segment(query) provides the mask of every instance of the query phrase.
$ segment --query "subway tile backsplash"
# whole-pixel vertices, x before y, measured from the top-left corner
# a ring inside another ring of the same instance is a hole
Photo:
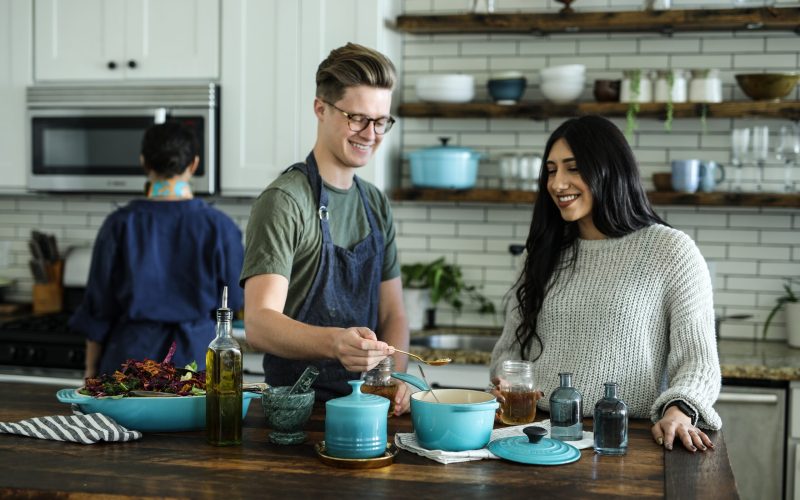
[[[520,70],[529,78],[525,100],[542,100],[536,71],[547,66],[571,63],[587,64],[587,84],[581,99],[592,101],[591,81],[598,78],[620,78],[623,69],[644,69],[710,67],[719,68],[726,99],[747,100],[736,84],[734,75],[741,71],[796,70],[800,65],[800,51],[795,33],[693,32],[666,37],[656,34],[566,34],[543,36],[504,34],[404,35],[400,96],[403,101],[417,101],[413,85],[419,75],[460,71],[476,77],[476,100],[488,100],[485,83],[492,71]],[[800,275],[800,210],[776,208],[657,206],[656,210],[667,222],[693,237],[712,268],[717,315],[752,314],[753,319],[722,322],[722,336],[730,338],[760,338],[764,320],[782,291],[783,277]],[[508,253],[508,244],[525,242],[531,217],[531,206],[407,201],[393,203],[401,262],[429,261],[442,256],[462,266],[466,281],[475,284],[499,306],[493,317],[468,311],[459,314],[441,305],[436,316],[440,324],[502,326],[503,300],[515,279],[522,261]],[[8,259],[1,260],[0,275],[18,280],[10,298],[30,301],[32,280],[28,266],[27,240],[32,228],[56,234],[62,247],[91,245],[105,216],[129,198],[116,196],[32,195],[0,195],[0,242],[10,242]],[[479,186],[499,186],[497,158],[504,153],[541,153],[548,136],[563,120],[463,119],[401,119],[395,133],[402,133],[403,152],[439,144],[438,137],[451,136],[451,144],[471,147],[487,155],[479,170]],[[651,173],[668,171],[669,160],[696,157],[730,164],[730,129],[743,126],[769,125],[774,134],[789,121],[749,119],[676,119],[668,135],[661,121],[641,118],[630,142],[640,163],[644,185],[651,190]],[[403,0],[404,11],[409,14],[466,12],[472,6],[472,0]],[[564,6],[552,0],[495,0],[496,12],[555,12]],[[577,10],[641,10],[644,0],[577,0],[572,6]],[[211,201],[231,216],[244,231],[253,199],[221,198]],[[732,0],[697,1],[673,0],[673,8],[731,8]],[[771,159],[765,172],[771,189],[778,190],[783,180],[782,163]],[[770,330],[770,339],[785,339],[784,314],[779,314]],[[400,185],[409,185],[408,164],[404,161],[397,176]],[[776,6],[799,6],[800,2],[777,0]],[[755,173],[746,169],[744,179],[752,182]],[[624,129],[624,117],[613,121]],[[789,97],[800,99],[800,89]],[[800,170],[793,177],[800,182]]]
[[[524,100],[542,100],[537,70],[552,65],[578,63],[587,65],[587,83],[581,100],[593,101],[591,82],[599,78],[620,78],[624,69],[717,68],[720,72],[725,100],[748,100],[735,82],[735,73],[746,72],[797,70],[800,66],[800,53],[796,34],[788,32],[681,32],[668,37],[653,33],[606,33],[546,35],[482,34],[404,35],[403,101],[417,101],[414,86],[417,76],[432,73],[458,72],[475,75],[477,100],[488,100],[485,83],[492,71],[519,70],[529,79]],[[713,269],[717,315],[752,314],[752,320],[722,322],[722,336],[733,338],[760,338],[763,321],[782,290],[782,276],[799,276],[800,216],[798,210],[769,208],[658,206],[657,211],[668,223],[692,236]],[[483,290],[498,302],[514,280],[519,262],[505,252],[508,244],[525,242],[531,214],[531,207],[407,202],[395,202],[395,215],[401,222],[397,238],[413,237],[414,248],[400,253],[405,262],[443,254],[472,271],[483,270]],[[541,153],[549,133],[561,123],[562,118],[541,121],[486,119],[402,119],[404,152],[438,144],[438,136],[450,135],[452,144],[474,148],[486,155],[480,164],[478,186],[498,187],[498,158],[505,153]],[[641,118],[630,141],[640,165],[644,185],[652,190],[651,174],[668,170],[670,160],[698,157],[724,163],[730,180],[735,175],[730,163],[730,134],[733,127],[769,125],[775,141],[779,128],[792,122],[770,119],[675,119],[671,133],[665,133],[662,121]],[[404,7],[406,14],[450,14],[468,11],[473,2],[465,0],[405,0]],[[564,5],[554,1],[495,0],[496,12],[557,12]],[[643,9],[643,0],[579,0],[571,6],[578,11]],[[451,218],[463,247],[456,251],[441,234],[424,235],[419,232],[437,220],[437,212]],[[782,163],[772,158],[766,165],[765,178],[770,190],[781,191],[784,173]],[[693,1],[673,0],[673,8],[733,8],[732,0]],[[490,324],[501,320],[472,315],[455,316],[444,310],[438,314],[458,324]],[[779,313],[770,329],[770,338],[785,339],[784,315]],[[747,167],[742,172],[745,185],[755,186],[755,170]],[[408,165],[404,163],[400,178],[401,185],[409,185]],[[777,7],[798,6],[798,1],[779,0]],[[614,118],[616,125],[625,129],[625,118]],[[477,210],[484,212],[485,228],[480,222]],[[480,252],[482,231],[486,244]],[[453,209],[465,210],[461,218]],[[798,89],[789,98],[800,98]],[[800,172],[794,172],[795,181],[800,181]],[[428,213],[419,207],[431,207]]]

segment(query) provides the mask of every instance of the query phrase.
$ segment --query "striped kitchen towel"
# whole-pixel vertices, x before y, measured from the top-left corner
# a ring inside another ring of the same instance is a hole
[[[84,444],[93,444],[99,441],[116,442],[123,442],[141,439],[142,435],[141,431],[129,430],[121,426],[109,417],[99,413],[92,413],[83,415],[38,417],[20,421],[15,423],[6,423],[0,422],[0,433],[14,434],[43,439],[74,442]]]

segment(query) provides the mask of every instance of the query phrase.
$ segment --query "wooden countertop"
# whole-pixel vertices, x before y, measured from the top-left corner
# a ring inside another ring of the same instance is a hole
[[[263,411],[256,400],[251,406],[244,422],[243,446],[218,448],[206,445],[203,432],[147,434],[137,442],[82,445],[7,435],[0,436],[0,483],[0,497],[101,496],[183,498],[244,498],[275,497],[300,493],[315,497],[427,498],[444,496],[448,498],[581,498],[738,498],[722,433],[711,433],[717,449],[711,452],[693,454],[679,447],[668,453],[654,443],[649,432],[649,421],[631,420],[628,453],[622,457],[598,456],[591,449],[583,450],[581,459],[573,464],[547,467],[522,465],[502,460],[486,460],[443,465],[401,449],[391,467],[369,470],[336,469],[318,461],[313,445],[324,438],[324,407],[318,405],[307,427],[310,436],[304,445],[284,446],[269,444]],[[6,422],[47,415],[69,414],[69,406],[56,401],[54,386],[0,382],[0,421]],[[409,415],[388,420],[389,436],[412,429]]]

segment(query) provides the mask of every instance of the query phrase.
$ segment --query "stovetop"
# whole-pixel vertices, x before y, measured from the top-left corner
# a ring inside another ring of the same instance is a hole
[[[70,331],[67,325],[70,313],[55,313],[44,315],[33,315],[20,317],[0,323],[0,364],[52,368],[83,369],[85,354],[85,337]]]

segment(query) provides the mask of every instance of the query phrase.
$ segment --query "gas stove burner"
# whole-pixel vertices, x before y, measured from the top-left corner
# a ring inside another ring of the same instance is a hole
[[[69,333],[69,329],[67,325],[70,315],[66,313],[55,313],[53,314],[28,316],[16,319],[0,324],[0,331],[5,332],[12,332],[65,334]]]
[[[85,337],[70,331],[67,325],[70,313],[56,313],[46,315],[32,315],[10,320],[0,324],[0,364],[28,366],[46,368],[67,368],[80,369],[84,367],[85,351]]]

